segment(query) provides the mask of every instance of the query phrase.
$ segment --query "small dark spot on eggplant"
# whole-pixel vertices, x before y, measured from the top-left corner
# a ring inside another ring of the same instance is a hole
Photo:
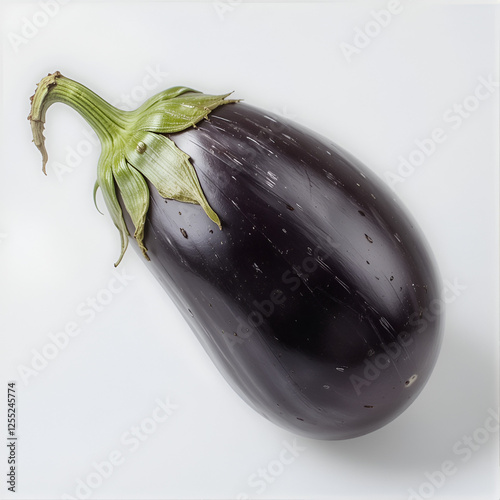
[[[418,377],[417,374],[413,374],[409,379],[405,381],[405,386],[408,387],[413,384]]]
[[[296,416],[297,420],[304,422],[304,419],[300,418],[301,417],[297,417]]]
[[[364,405],[365,408],[372,408],[375,406],[371,405]]]
[[[377,279],[375,280],[380,280],[380,278],[378,277],[374,277]]]
[[[400,287],[400,291],[403,291],[403,289],[404,288]]]
[[[286,207],[288,210],[293,211],[294,211],[294,209],[291,205],[287,204]]]
[[[358,212],[361,216],[365,217],[366,215],[365,214],[362,210],[358,210]]]
[[[393,281],[394,280],[394,276],[391,275],[390,277],[390,281]]]
[[[366,234],[365,233],[365,238],[366,238],[368,242],[373,243],[373,241],[371,237]]]
[[[188,237],[187,232],[183,229],[185,228],[180,228],[180,231],[181,233],[184,237],[185,238],[187,239]]]
[[[367,259],[366,263],[369,265],[370,265],[370,263]]]
[[[234,336],[238,336],[236,332],[233,332],[233,334]]]
[[[209,233],[213,234],[213,230],[211,229],[210,228]]]
[[[178,214],[181,215],[183,214],[179,211]]]

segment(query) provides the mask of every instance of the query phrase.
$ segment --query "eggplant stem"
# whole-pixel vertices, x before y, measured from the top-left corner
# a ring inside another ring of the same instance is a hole
[[[42,170],[45,175],[48,156],[45,144],[44,129],[46,113],[51,104],[60,102],[73,108],[86,120],[96,133],[101,143],[101,154],[98,165],[98,177],[93,189],[93,199],[96,209],[102,214],[97,204],[96,194],[100,188],[109,213],[121,236],[121,253],[116,265],[120,263],[127,248],[129,234],[118,198],[119,193],[133,222],[135,239],[145,258],[150,260],[143,242],[146,217],[149,206],[149,188],[145,179],[149,180],[163,197],[183,202],[199,204],[211,220],[222,230],[221,221],[206,199],[195,169],[188,155],[181,151],[167,135],[194,127],[219,106],[240,101],[225,99],[231,94],[207,95],[186,87],[174,87],[155,95],[134,111],[125,111],[114,107],[82,84],[65,77],[57,71],[41,79],[31,99],[31,110],[29,116],[34,143],[42,154]]]

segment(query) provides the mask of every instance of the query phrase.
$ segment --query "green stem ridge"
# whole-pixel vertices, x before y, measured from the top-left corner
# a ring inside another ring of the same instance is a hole
[[[219,106],[239,101],[226,99],[229,95],[207,95],[186,87],[173,87],[155,95],[134,111],[119,110],[79,83],[64,77],[59,71],[42,78],[31,100],[31,111],[28,117],[32,127],[33,141],[42,154],[42,169],[45,174],[48,157],[43,133],[46,111],[53,104],[58,102],[66,104],[76,110],[92,127],[101,142],[101,154],[97,168],[97,178],[93,194],[96,207],[96,192],[100,188],[109,213],[121,236],[121,252],[115,267],[119,264],[127,248],[129,234],[118,198],[119,193],[135,227],[134,236],[145,257],[149,260],[144,241],[144,228],[149,205],[149,189],[146,179],[150,181],[162,197],[190,203],[199,204],[209,218],[221,228],[220,220],[207,201],[194,168],[188,155],[179,149],[165,134],[175,133],[195,126]]]

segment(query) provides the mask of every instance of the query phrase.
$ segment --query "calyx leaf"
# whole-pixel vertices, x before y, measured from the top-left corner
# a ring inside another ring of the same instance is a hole
[[[135,228],[134,236],[145,257],[149,260],[147,253],[147,249],[143,242],[146,217],[149,206],[149,189],[146,182],[141,174],[122,157],[120,157],[112,164],[113,168],[113,175],[119,190],[125,206],[130,215]]]
[[[213,211],[205,197],[195,170],[189,160],[189,156],[178,148],[173,141],[162,135],[149,132],[136,132],[132,137],[131,146],[126,154],[127,161],[148,179],[156,188],[162,197],[189,203],[199,204],[204,210],[211,220],[221,228],[221,223],[217,214]],[[138,152],[138,144],[143,152]],[[171,165],[176,165],[175,169],[171,169]]]
[[[230,94],[219,95],[215,96],[192,92],[172,98],[158,101],[155,105],[149,108],[147,113],[142,113],[137,123],[137,130],[149,131],[163,133],[172,133],[181,131],[195,125],[200,121],[208,116],[211,111],[221,105],[237,101],[234,100],[224,101]]]
[[[112,166],[113,162],[119,160],[111,154],[107,154],[103,151],[98,163],[97,177],[97,181],[102,193],[105,202],[111,217],[120,234],[121,242],[121,252],[119,258],[115,264],[115,267],[119,265],[128,246],[128,240],[129,232],[125,223],[121,207],[118,201],[116,192]]]

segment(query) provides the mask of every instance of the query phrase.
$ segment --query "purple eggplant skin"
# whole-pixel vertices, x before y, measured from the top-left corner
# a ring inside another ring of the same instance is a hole
[[[190,156],[205,195],[222,222],[222,231],[210,221],[200,206],[163,199],[151,185],[150,206],[146,224],[145,241],[151,261],[146,263],[174,300],[220,372],[247,403],[266,418],[291,432],[316,439],[335,440],[357,437],[381,428],[403,412],[418,396],[434,368],[442,338],[440,286],[433,257],[420,230],[392,192],[358,160],[328,140],[292,122],[241,102],[219,107],[197,127],[167,136]],[[133,235],[130,218],[126,222]]]

